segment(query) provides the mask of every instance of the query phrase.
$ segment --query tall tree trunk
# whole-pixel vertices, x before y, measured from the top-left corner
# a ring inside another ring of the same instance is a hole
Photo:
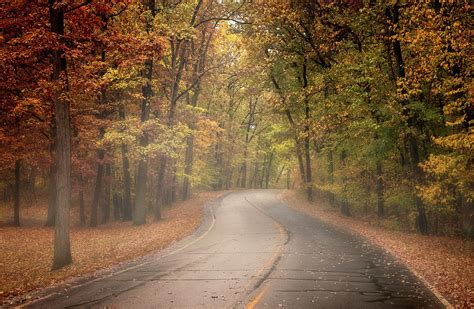
[[[174,203],[176,201],[177,189],[177,177],[176,162],[177,161],[173,160],[172,161],[171,167],[172,165],[171,174],[171,179],[170,198],[169,203],[170,205]]]
[[[267,160],[267,156],[265,153],[264,160],[262,166],[261,176],[259,180],[259,188],[263,189],[264,188],[264,184],[266,172]]]
[[[242,188],[246,188],[247,186],[247,158],[248,154],[247,151],[247,147],[244,151],[244,162],[242,163],[241,172],[241,178],[240,187]]]
[[[377,204],[377,209],[378,217],[382,219],[385,215],[384,200],[384,184],[383,177],[382,164],[380,160],[377,160],[376,165],[376,182]]]
[[[275,185],[277,186],[279,184],[281,177],[282,176],[284,171],[286,167],[286,165],[283,165],[279,172],[275,181]]]
[[[420,184],[423,177],[422,172],[419,166],[420,160],[418,145],[415,137],[412,132],[409,132],[406,137],[411,158],[412,167],[412,171],[416,184]],[[416,192],[413,192],[417,213],[417,225],[421,234],[428,234],[428,225],[425,208],[422,200],[418,196]],[[392,47],[395,58],[397,80],[405,77],[405,65],[400,40],[396,39],[392,39]],[[389,21],[395,25],[399,24],[399,6],[397,2],[393,5],[386,8],[385,13]],[[412,116],[407,115],[408,117],[408,127],[416,129],[417,127],[416,122]],[[408,110],[405,106],[409,103],[406,101],[401,101],[404,108],[404,113],[407,114]],[[393,37],[395,33],[391,29],[388,33],[389,37]]]
[[[70,128],[70,118],[69,102],[62,102],[56,101],[55,108],[57,127],[57,146],[56,155],[57,159],[56,178],[56,205],[55,228],[54,257],[52,269],[58,269],[71,263],[72,261],[69,234],[69,215],[71,192],[71,159]]]
[[[97,152],[98,162],[96,180],[94,191],[93,201],[91,209],[91,219],[90,226],[93,227],[97,226],[98,222],[98,214],[99,204],[103,183],[104,166],[105,150],[99,149]],[[106,116],[105,114],[105,110],[107,102],[107,96],[105,87],[103,86],[101,89],[99,99],[99,120],[103,120]],[[105,135],[105,129],[103,125],[104,124],[100,124],[99,131],[99,140],[103,139]],[[103,64],[106,60],[106,53],[104,49],[102,49],[101,54],[101,60]],[[103,21],[108,21],[103,16]],[[104,76],[105,71],[100,73]]]
[[[286,183],[288,191],[291,187],[291,171],[289,167],[288,166],[287,173],[287,179]]]
[[[122,200],[121,196],[117,193],[114,193],[113,196],[114,217],[114,220],[120,220],[120,215],[122,211]]]
[[[130,167],[128,155],[128,145],[122,142],[121,147],[122,162],[123,178],[123,198],[122,209],[122,220],[127,221],[132,220],[132,211],[131,188],[131,184]],[[125,122],[125,113],[124,106],[119,106],[119,115],[121,120]]]
[[[257,180],[259,168],[258,163],[258,151],[255,158],[254,169],[254,171],[252,177],[249,187],[252,188],[256,188],[257,186]]]
[[[265,189],[268,189],[269,185],[270,178],[271,172],[272,163],[274,155],[273,151],[270,155],[270,156],[266,173],[265,182]]]
[[[310,130],[309,124],[310,120],[310,112],[309,99],[306,93],[305,95],[304,101],[305,105],[305,118],[304,131],[305,135],[304,142],[304,146],[306,166],[306,184],[307,198],[309,202],[313,201],[313,192],[312,175],[311,160],[310,137],[309,138]],[[302,72],[303,80],[303,89],[307,89],[308,85],[307,66],[307,60],[305,57],[303,64],[303,74]]]
[[[46,226],[50,227],[54,226],[56,213],[56,174],[55,160],[56,145],[55,143],[56,127],[54,114],[51,121],[51,134],[53,138],[50,145],[50,152],[52,160],[50,167],[48,183],[48,190],[49,196],[47,217]]]
[[[423,176],[422,171],[419,165],[420,163],[419,151],[417,143],[414,136],[410,133],[408,136],[408,141],[410,153],[410,157],[412,158],[412,170],[414,175],[414,179],[417,184],[421,184]],[[415,203],[418,214],[417,215],[417,225],[421,234],[426,235],[428,234],[428,223],[425,209],[424,204],[420,197],[414,192],[415,199]]]
[[[221,137],[220,139],[221,134],[218,130],[216,133],[216,138],[217,142],[215,148],[215,160],[218,173],[217,176],[217,182],[215,185],[215,190],[221,190],[223,189],[224,181],[224,163],[223,154],[220,147]],[[222,128],[222,124],[219,124],[219,128]]]
[[[110,163],[109,163],[105,165],[105,185],[103,197],[102,210],[101,223],[103,224],[109,221],[110,217],[110,210],[111,188],[111,184],[110,180],[111,176],[111,167]]]
[[[236,185],[237,188],[240,188],[240,184],[241,174],[242,168],[240,168],[242,167],[238,168],[238,172],[237,176]]]
[[[191,186],[190,178],[192,175],[193,170],[194,150],[194,132],[187,137],[186,142],[187,146],[185,156],[185,166],[182,195],[182,200],[184,201],[188,199],[190,194]],[[194,109],[197,105],[200,92],[200,82],[198,81],[190,103],[191,107],[193,107],[193,112],[191,121],[189,127],[193,132],[196,128],[196,121],[194,111]],[[196,64],[195,69],[195,75],[199,69]]]
[[[138,166],[138,169],[136,181],[135,206],[133,210],[133,221],[135,225],[143,225],[146,221],[146,206],[145,202],[146,192],[146,185],[148,170],[148,162],[144,159],[140,159]],[[145,138],[142,136],[140,144],[142,146],[146,146]]]
[[[142,158],[139,160],[136,186],[135,205],[133,212],[133,221],[135,225],[141,225],[146,223],[146,188],[148,169],[148,162],[147,158]],[[153,58],[150,58],[145,61],[143,74],[145,79],[146,84],[142,86],[142,90],[143,98],[141,106],[141,123],[148,121],[150,112],[150,101],[153,94],[152,82],[153,74]],[[147,0],[147,9],[150,10],[152,16],[155,17],[156,13],[156,5],[155,0]],[[147,133],[143,132],[140,138],[140,147],[146,147],[149,142]],[[150,33],[154,25],[147,19],[146,28],[147,33]]]
[[[183,202],[189,198],[191,185],[189,177],[192,176],[193,166],[193,161],[194,141],[194,137],[191,133],[191,135],[187,137],[186,142],[187,145],[185,157],[185,165],[183,185],[182,198]]]
[[[61,71],[66,70],[66,61],[64,54],[61,50],[55,50],[52,54],[52,80],[58,87],[53,95],[56,125],[56,133],[55,137],[56,145],[56,207],[55,226],[54,247],[53,262],[52,269],[55,270],[64,267],[72,262],[69,232],[69,214],[71,194],[71,138],[70,115],[70,105],[69,101],[63,99],[64,95],[67,90],[60,88]],[[61,7],[58,7],[55,0],[49,0],[49,7],[51,27],[51,31],[62,38],[64,35],[64,14]]]
[[[234,170],[232,167],[227,168],[229,169],[229,173],[227,174],[226,181],[226,190],[230,190],[232,187],[232,182]]]
[[[456,202],[457,210],[459,214],[459,227],[462,235],[468,239],[474,239],[474,209],[472,201],[467,201],[465,197],[460,193],[456,191]]]
[[[79,203],[80,221],[80,225],[83,226],[86,224],[85,210],[84,191],[84,180],[82,174],[79,177]]]
[[[135,206],[133,214],[133,221],[135,225],[140,225],[146,223],[146,186],[148,170],[148,163],[147,158],[141,158],[138,167],[135,202]],[[145,61],[145,68],[144,75],[146,79],[146,85],[142,86],[143,99],[141,107],[141,122],[142,124],[149,119],[150,107],[150,100],[152,96],[152,82],[153,62],[152,58]],[[145,131],[140,138],[140,146],[145,148],[148,144],[148,134]]]
[[[291,128],[293,132],[293,135],[295,143],[295,147],[298,163],[300,174],[301,180],[304,185],[306,181],[305,169],[303,161],[303,156],[301,150],[301,144],[300,140],[295,123],[290,110],[286,108],[285,112]],[[273,84],[279,95],[284,106],[286,103],[286,99],[284,95],[283,96],[283,91],[281,87],[272,73],[271,78]]]
[[[198,99],[200,94],[201,88],[201,75],[203,74],[206,64],[207,53],[214,31],[218,27],[216,22],[214,27],[208,38],[206,38],[207,31],[205,30],[202,31],[202,35],[201,46],[198,54],[199,58],[196,62],[194,66],[193,73],[193,82],[196,83],[191,103],[192,107],[196,107],[198,103]],[[193,168],[194,144],[194,135],[191,134],[187,139],[187,144],[185,164],[185,173],[184,177],[183,186],[182,199],[187,200],[190,194],[191,186],[189,178],[192,174]],[[195,114],[193,108],[193,111],[190,128],[191,130],[195,130],[196,124]]]
[[[312,175],[311,160],[310,145],[309,138],[305,138],[305,144],[304,142],[305,150],[306,171],[305,173],[306,175],[306,184],[307,198],[309,202],[313,201],[313,192]]]
[[[342,185],[341,183],[342,189],[342,194],[340,204],[340,210],[342,214],[346,216],[350,216],[350,208],[349,204],[347,200],[347,176],[345,175],[346,171],[345,170],[347,163],[347,154],[345,150],[344,149],[341,153],[340,157],[341,163],[341,169],[343,174],[342,179]]]
[[[162,206],[164,202],[164,196],[165,192],[164,183],[165,178],[166,166],[167,165],[166,160],[167,160],[165,156],[162,156],[161,158],[157,176],[157,192],[155,200],[154,214],[155,220],[161,220],[162,217],[161,212]]]
[[[291,112],[287,109],[285,112],[293,132],[295,143],[295,147],[298,163],[300,174],[303,184],[307,183],[306,182],[306,176],[305,169],[303,161],[303,157],[301,149],[301,143],[296,130],[296,125],[293,119]]]
[[[247,188],[247,179],[248,157],[248,147],[251,140],[251,131],[255,125],[254,122],[255,114],[257,105],[257,101],[256,99],[254,103],[250,98],[249,107],[248,120],[246,128],[245,142],[244,147],[243,161],[242,165],[241,182],[240,186],[243,188]]]
[[[333,150],[329,150],[328,155],[328,167],[327,165],[328,173],[328,181],[330,185],[333,185],[334,183],[334,165]],[[335,196],[333,192],[331,192],[333,191],[329,192],[329,203],[333,206],[335,206]]]
[[[20,226],[20,197],[21,191],[20,193],[21,183],[21,160],[16,160],[15,163],[15,176],[14,197],[14,223],[13,221],[14,226]]]
[[[96,180],[94,190],[93,198],[92,202],[91,211],[90,226],[92,227],[96,227],[98,223],[98,213],[100,197],[100,193],[102,188],[103,180],[103,175],[104,167],[103,162],[105,154],[105,152],[103,149],[99,149],[98,152],[98,158]]]
[[[182,41],[176,45],[178,48],[172,48],[172,61],[173,73],[176,69],[176,74],[174,78],[171,92],[169,113],[168,116],[168,127],[172,127],[174,123],[176,108],[179,97],[180,85],[184,68],[187,61],[185,60],[187,52],[188,41]],[[157,183],[157,190],[154,211],[156,221],[161,219],[161,208],[162,204],[167,199],[165,195],[167,191],[165,187],[165,178],[168,160],[164,155],[162,157],[157,175],[158,180]],[[181,60],[177,66],[176,62],[178,58]],[[198,1],[202,4],[202,0]]]

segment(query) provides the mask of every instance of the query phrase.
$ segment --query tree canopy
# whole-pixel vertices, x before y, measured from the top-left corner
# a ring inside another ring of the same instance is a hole
[[[193,190],[216,190],[238,188],[298,188],[304,190],[309,200],[323,201],[349,216],[376,216],[391,226],[431,234],[474,236],[472,68],[471,24],[472,8],[469,1],[353,1],[273,0],[260,1],[168,0],[71,0],[27,1],[19,0],[0,3],[0,175],[4,196],[14,195],[15,223],[20,225],[19,208],[27,199],[23,195],[39,193],[49,199],[48,224],[56,226],[55,269],[71,262],[68,236],[70,207],[81,207],[81,224],[95,226],[112,219],[132,220],[137,225],[145,223],[149,212],[159,221],[162,208],[179,199],[188,199]]]

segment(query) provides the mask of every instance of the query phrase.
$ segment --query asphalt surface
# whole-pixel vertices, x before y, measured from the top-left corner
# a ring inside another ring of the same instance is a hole
[[[356,237],[327,225],[318,220],[287,207],[277,199],[277,190],[251,190],[231,193],[208,207],[205,221],[196,233],[166,250],[125,266],[104,277],[58,291],[26,306],[30,308],[353,308],[437,308],[443,307],[436,297],[419,282],[406,268],[378,249]]]

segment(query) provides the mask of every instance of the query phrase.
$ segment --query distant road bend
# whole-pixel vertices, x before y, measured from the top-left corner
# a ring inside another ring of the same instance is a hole
[[[380,250],[353,236],[335,229],[315,219],[298,212],[282,204],[277,198],[278,190],[250,190],[228,194],[209,206],[205,221],[196,233],[166,250],[115,272],[108,276],[84,283],[48,296],[25,306],[33,308],[439,308],[443,307],[436,297],[405,268]]]

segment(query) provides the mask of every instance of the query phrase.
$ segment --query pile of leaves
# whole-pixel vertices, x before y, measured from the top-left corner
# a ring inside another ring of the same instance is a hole
[[[439,293],[457,308],[474,308],[474,266],[473,243],[462,239],[436,236],[424,236],[416,234],[390,230],[374,223],[343,216],[337,212],[328,211],[319,205],[311,204],[295,192],[286,190],[280,196],[288,205],[296,209],[330,224],[338,228],[344,229],[368,239],[372,243],[384,249],[401,261],[435,292]]]
[[[150,217],[147,224],[135,227],[131,222],[114,222],[94,228],[82,227],[74,227],[71,231],[71,238],[73,259],[73,264],[58,271],[50,272],[53,250],[53,228],[35,226],[19,227],[0,227],[0,288],[0,305],[7,305],[14,297],[51,286],[70,278],[82,276],[91,276],[93,272],[106,269],[121,262],[145,255],[168,246],[190,234],[198,227],[202,218],[203,206],[223,192],[199,193],[193,198],[163,211],[163,220],[156,222]]]

